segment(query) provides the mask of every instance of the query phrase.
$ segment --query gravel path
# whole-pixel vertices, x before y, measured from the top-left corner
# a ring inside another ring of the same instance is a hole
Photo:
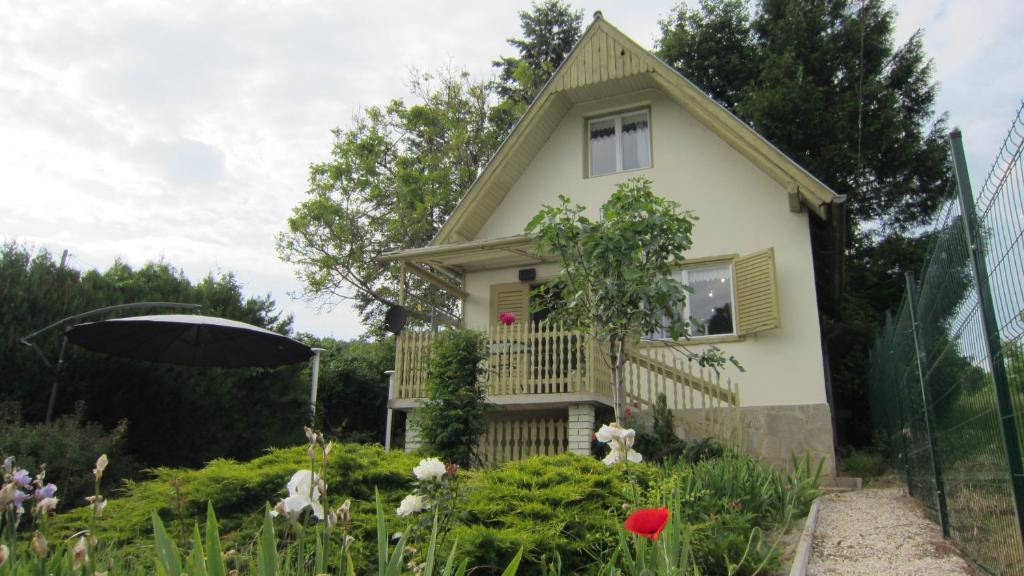
[[[977,573],[942,539],[940,527],[925,518],[918,505],[899,487],[862,490],[828,495],[822,498],[807,574],[811,576],[873,576],[881,574],[899,576],[938,575],[973,575]]]

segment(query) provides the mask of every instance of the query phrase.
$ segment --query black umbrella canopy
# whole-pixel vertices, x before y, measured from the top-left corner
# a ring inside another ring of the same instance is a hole
[[[155,315],[114,319],[76,325],[66,333],[68,341],[89,350],[129,358],[164,363],[205,367],[273,367],[307,361],[314,354],[310,347],[293,339],[247,323],[215,317],[192,315]]]

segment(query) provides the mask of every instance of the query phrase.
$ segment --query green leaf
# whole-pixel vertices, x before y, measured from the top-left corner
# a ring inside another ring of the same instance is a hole
[[[352,560],[351,555],[347,550],[345,556],[346,567],[345,570],[345,576],[355,576],[354,564]]]
[[[168,536],[164,526],[159,516],[156,512],[152,512],[151,516],[153,525],[155,544],[154,549],[156,556],[156,564],[159,571],[167,576],[181,576],[182,572],[181,562],[178,550],[176,546]]]
[[[456,539],[449,554],[445,565],[442,572],[442,576],[452,576],[452,571],[457,548],[458,548],[458,540]]]
[[[264,514],[264,520],[260,536],[257,560],[257,576],[277,576],[278,556],[276,548],[276,537],[270,512],[269,505]]]
[[[423,576],[432,576],[433,573],[436,551],[438,524],[438,514],[436,509],[432,523],[431,535],[426,558],[426,567]]]
[[[375,487],[375,499],[377,527],[378,561],[378,571],[382,570],[387,566],[388,554],[388,537],[382,504],[379,493]]]
[[[513,576],[516,574],[524,552],[524,548],[520,548],[517,554],[503,572],[501,576]]]
[[[227,571],[223,556],[220,540],[218,524],[212,504],[209,500],[208,502],[206,531],[206,569],[209,576],[226,576]]]
[[[208,576],[206,565],[206,556],[203,549],[202,537],[199,531],[198,524],[195,524],[193,532],[193,548],[189,560],[188,572],[189,576]]]
[[[326,558],[324,546],[324,534],[322,530],[318,528],[316,535],[316,541],[314,563],[314,574],[321,574],[325,572]]]

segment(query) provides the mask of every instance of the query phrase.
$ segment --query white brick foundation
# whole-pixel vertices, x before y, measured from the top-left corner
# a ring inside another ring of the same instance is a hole
[[[577,404],[568,406],[568,452],[586,456],[591,456],[591,443],[594,430],[595,416],[594,406],[585,404]]]
[[[410,412],[407,417],[406,421],[405,440],[405,445],[404,450],[407,452],[413,452],[417,450],[421,447],[422,443],[420,435],[420,429],[418,419],[413,412]]]

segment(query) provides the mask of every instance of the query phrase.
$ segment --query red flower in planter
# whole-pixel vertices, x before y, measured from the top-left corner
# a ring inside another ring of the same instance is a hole
[[[498,317],[499,321],[504,325],[508,326],[516,322],[516,317],[514,313],[508,312],[501,312]]]
[[[632,513],[626,520],[624,524],[625,528],[629,531],[652,540],[657,540],[667,524],[669,517],[669,510],[665,507],[654,509],[640,509]]]

